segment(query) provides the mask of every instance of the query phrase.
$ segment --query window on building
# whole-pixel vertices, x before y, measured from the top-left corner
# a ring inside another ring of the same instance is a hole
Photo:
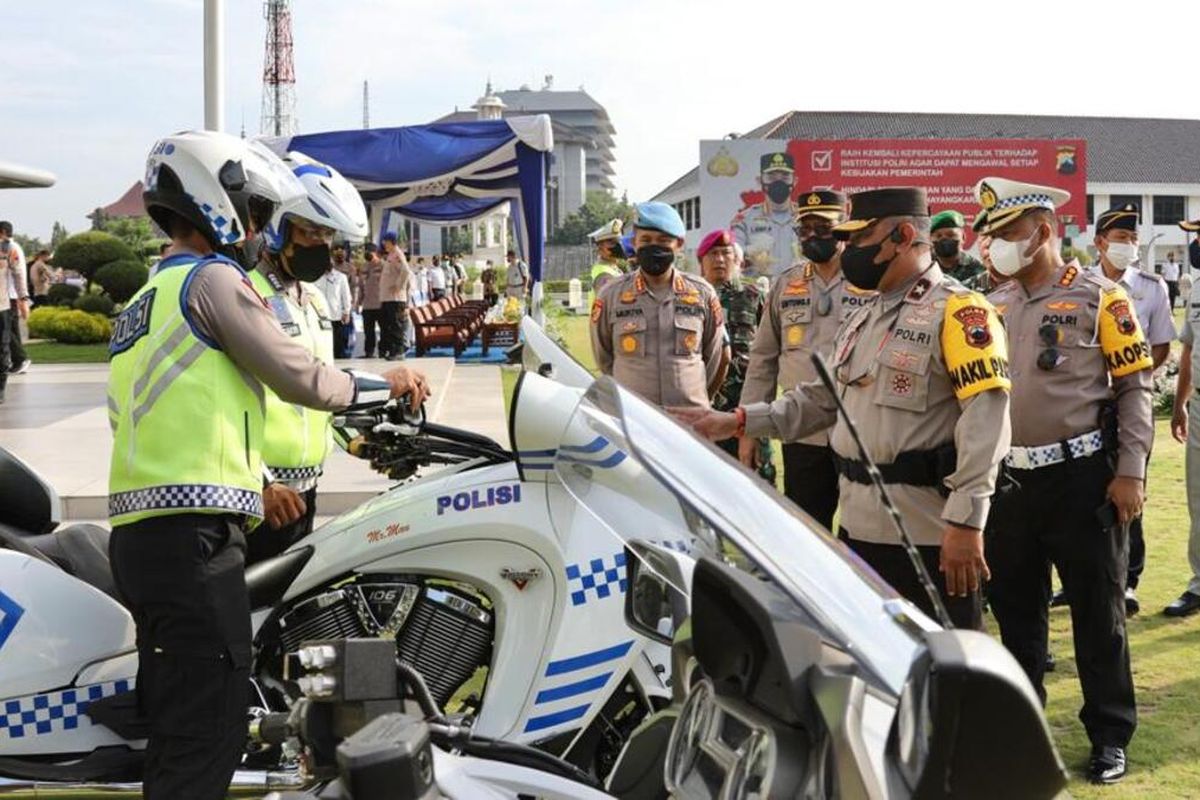
[[[1110,196],[1109,208],[1103,209],[1102,212],[1111,208],[1115,208],[1130,204],[1135,205],[1144,214],[1145,209],[1142,209],[1142,198],[1137,195],[1117,195],[1115,194]]]
[[[698,196],[695,200],[695,214],[696,226],[699,227],[701,226],[701,200]]]
[[[1086,221],[1089,225],[1093,224],[1095,220],[1094,205],[1094,197],[1091,193],[1086,196]]]
[[[1153,225],[1174,225],[1181,220],[1186,219],[1186,200],[1185,196],[1156,195],[1153,199]]]

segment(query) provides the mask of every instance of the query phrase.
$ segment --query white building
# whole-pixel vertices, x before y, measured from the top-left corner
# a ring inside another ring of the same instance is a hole
[[[1200,120],[961,114],[790,111],[745,134],[741,138],[778,139],[1084,139],[1087,143],[1087,222],[1090,227],[1096,215],[1119,203],[1136,202],[1142,210],[1141,244],[1151,248],[1151,261],[1160,265],[1172,252],[1180,262],[1185,262],[1189,237],[1175,225],[1179,220],[1200,218]],[[692,252],[705,231],[727,224],[729,220],[706,220],[701,207],[699,169],[695,166],[653,198],[676,206],[688,227],[687,250]],[[1092,251],[1093,230],[1089,227],[1072,243]]]

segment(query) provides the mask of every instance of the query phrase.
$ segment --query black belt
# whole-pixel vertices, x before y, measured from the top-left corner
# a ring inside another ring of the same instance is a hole
[[[944,479],[955,471],[957,464],[956,448],[952,443],[935,449],[904,451],[898,454],[894,462],[877,465],[884,483],[937,488],[945,497],[950,493],[944,484]],[[873,484],[865,462],[841,457],[835,452],[833,457],[837,472],[851,482],[867,485]]]

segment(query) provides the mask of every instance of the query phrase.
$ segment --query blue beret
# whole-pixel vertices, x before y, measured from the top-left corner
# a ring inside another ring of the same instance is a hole
[[[633,227],[656,230],[681,239],[685,237],[686,231],[683,221],[677,211],[670,205],[660,202],[646,202],[636,205],[637,217]]]

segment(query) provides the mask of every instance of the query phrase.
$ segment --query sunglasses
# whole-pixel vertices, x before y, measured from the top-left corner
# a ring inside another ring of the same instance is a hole
[[[1039,341],[1046,347],[1038,355],[1036,364],[1039,369],[1046,371],[1054,370],[1062,362],[1062,356],[1057,346],[1062,342],[1062,334],[1059,326],[1051,324],[1044,324],[1038,328]]]

